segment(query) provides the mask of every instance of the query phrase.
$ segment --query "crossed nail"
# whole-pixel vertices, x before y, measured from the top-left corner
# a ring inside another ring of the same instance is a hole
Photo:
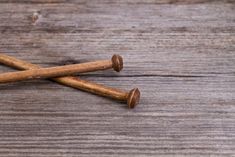
[[[123,67],[123,60],[121,56],[117,55],[112,56],[111,60],[104,60],[89,62],[84,63],[61,66],[46,68],[41,68],[40,66],[29,63],[25,61],[20,60],[13,57],[2,54],[0,54],[0,63],[23,71],[16,72],[12,72],[0,74],[0,84],[5,83],[16,82],[25,80],[36,79],[49,79],[61,84],[74,88],[89,92],[95,94],[102,96],[111,98],[116,100],[123,101],[127,102],[129,108],[134,108],[138,104],[140,97],[140,92],[137,87],[133,89],[128,92],[121,90],[94,83],[89,81],[83,80],[77,77],[71,76],[69,75],[74,75],[78,73],[83,73],[109,69],[113,68],[115,71],[120,72]]]

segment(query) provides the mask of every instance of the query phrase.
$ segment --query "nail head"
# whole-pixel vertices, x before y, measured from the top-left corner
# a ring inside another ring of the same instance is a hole
[[[123,60],[121,56],[117,55],[113,55],[112,59],[113,69],[118,72],[120,72],[123,68]]]
[[[138,88],[133,88],[135,89],[132,89],[129,93],[128,97],[127,102],[129,108],[133,108],[139,103],[140,97],[140,92]]]

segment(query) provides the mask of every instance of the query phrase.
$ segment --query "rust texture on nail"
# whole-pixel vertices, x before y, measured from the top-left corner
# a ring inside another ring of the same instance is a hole
[[[52,78],[50,79],[56,82],[67,86],[85,91],[102,96],[108,97],[116,100],[123,101],[127,102],[129,108],[134,108],[137,104],[139,101],[140,97],[140,93],[138,89],[136,88],[130,91],[131,92],[126,92],[118,89],[109,87],[102,85],[97,84],[90,81],[83,80],[78,77],[66,76],[67,77],[62,77]],[[20,60],[3,54],[0,54],[0,63],[4,64],[9,66],[20,70],[38,69],[41,68],[37,65],[32,64],[25,61]],[[114,55],[112,58],[112,65],[115,61],[115,66],[119,67],[117,71],[121,70],[123,66],[123,61],[121,57],[122,56]],[[114,65],[113,64],[110,68],[114,67]]]

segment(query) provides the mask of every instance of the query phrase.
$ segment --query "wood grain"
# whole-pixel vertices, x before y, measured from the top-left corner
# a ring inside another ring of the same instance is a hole
[[[6,85],[0,85],[0,156],[8,157],[13,156],[41,156],[136,156],[235,156],[235,39],[235,4],[233,0],[194,0],[190,1],[182,0],[130,0],[106,1],[96,0],[92,1],[60,0],[8,0],[0,0],[0,52],[46,67],[75,63],[94,60],[105,59],[113,54],[121,54],[124,58],[124,69],[120,74],[110,71],[91,73],[81,76],[81,78],[107,85],[127,90],[134,87],[139,87],[142,93],[141,103],[133,110],[128,110],[125,104],[120,103],[56,84],[47,80],[35,81],[28,81]],[[13,71],[10,67],[0,66],[1,72]]]

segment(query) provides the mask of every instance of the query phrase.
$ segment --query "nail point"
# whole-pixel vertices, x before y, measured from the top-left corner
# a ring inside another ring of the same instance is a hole
[[[123,60],[121,56],[119,55],[115,55],[117,54],[113,55],[112,60],[113,65],[113,69],[118,72],[120,72],[123,68]]]
[[[132,89],[129,93],[128,97],[127,102],[129,108],[133,108],[139,103],[140,97],[140,92],[138,88],[133,88],[135,89]]]

